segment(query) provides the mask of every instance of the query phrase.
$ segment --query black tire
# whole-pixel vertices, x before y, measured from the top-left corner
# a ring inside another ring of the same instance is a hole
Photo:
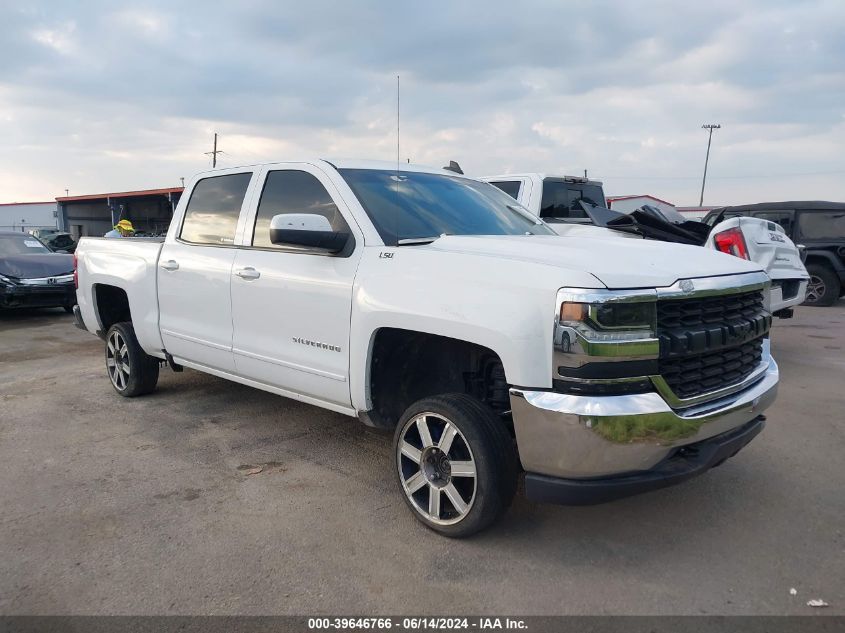
[[[518,475],[518,461],[513,440],[506,427],[487,405],[465,394],[446,394],[419,400],[409,407],[400,420],[394,435],[394,465],[400,492],[416,518],[427,527],[445,536],[457,538],[469,536],[491,525],[507,510],[516,491]],[[438,448],[444,444],[448,424],[456,427],[445,453]],[[430,439],[427,446],[417,420],[423,418]],[[432,494],[437,494],[436,520],[432,519]],[[460,495],[456,503],[452,502],[455,494]],[[470,469],[476,474],[467,475]]]
[[[112,325],[107,332],[105,349],[106,367],[112,385],[117,393],[125,397],[133,397],[143,395],[151,392],[155,389],[159,374],[159,360],[145,353],[138,343],[131,322],[123,322]]]
[[[841,288],[841,284],[837,274],[830,268],[824,264],[812,263],[806,266],[807,270],[810,275],[810,281],[808,285],[808,293],[803,305],[824,307],[831,305],[839,299]]]

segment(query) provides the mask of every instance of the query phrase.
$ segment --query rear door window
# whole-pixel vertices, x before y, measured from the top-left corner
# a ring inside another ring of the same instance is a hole
[[[798,226],[801,238],[811,240],[840,240],[845,239],[845,211],[805,211],[798,214]]]
[[[238,220],[247,189],[252,176],[251,172],[210,177],[198,181],[193,190],[186,211],[180,234],[180,239],[194,244],[226,246],[233,245]]]

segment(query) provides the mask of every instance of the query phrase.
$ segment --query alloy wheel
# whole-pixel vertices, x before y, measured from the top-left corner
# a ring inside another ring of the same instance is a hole
[[[808,283],[806,297],[806,302],[810,303],[814,303],[820,300],[824,295],[826,290],[826,286],[823,279],[815,275],[811,275]]]
[[[112,383],[118,391],[123,391],[127,386],[129,380],[130,372],[129,356],[128,347],[125,341],[118,331],[113,331],[107,342],[107,350],[106,355],[107,369]]]
[[[443,416],[427,411],[408,421],[402,431],[397,447],[397,461],[402,486],[414,509],[429,521],[442,525],[450,525],[461,521],[471,509],[476,496],[477,472],[473,453],[465,437],[455,425]]]

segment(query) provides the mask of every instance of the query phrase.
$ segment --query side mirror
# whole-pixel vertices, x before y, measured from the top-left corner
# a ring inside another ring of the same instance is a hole
[[[270,242],[277,245],[289,245],[322,249],[334,254],[342,251],[350,239],[350,233],[333,231],[327,218],[317,214],[298,213],[296,214],[281,214],[273,216],[270,223]]]

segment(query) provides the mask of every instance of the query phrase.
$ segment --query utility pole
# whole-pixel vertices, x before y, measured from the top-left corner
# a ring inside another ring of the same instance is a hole
[[[213,139],[213,150],[204,154],[212,156],[212,167],[216,168],[217,159],[217,155],[225,152],[217,149],[217,141],[218,135],[215,131]]]
[[[184,177],[180,177],[181,185],[183,189],[184,187]]]
[[[699,206],[703,206],[703,196],[705,187],[710,148],[711,147],[712,135],[714,129],[721,129],[721,124],[706,124],[702,125],[702,129],[707,129],[709,132],[707,150],[704,169],[700,199]]]

